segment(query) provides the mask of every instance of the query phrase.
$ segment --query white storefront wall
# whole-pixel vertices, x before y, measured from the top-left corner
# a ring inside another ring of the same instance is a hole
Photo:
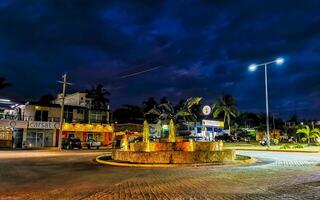
[[[17,129],[23,129],[22,142],[24,147],[38,147],[55,146],[56,140],[56,130],[59,129],[59,122],[51,122],[33,121],[29,121],[9,120],[0,120],[0,127],[6,128]]]

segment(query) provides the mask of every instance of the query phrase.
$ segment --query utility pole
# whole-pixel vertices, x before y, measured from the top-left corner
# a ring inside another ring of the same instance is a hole
[[[63,84],[62,93],[60,99],[61,97],[61,104],[60,121],[60,125],[58,141],[58,149],[61,150],[62,148],[62,135],[64,119],[64,104],[66,89],[66,85],[71,85],[71,83],[68,83],[67,80],[67,74],[65,73],[62,77],[63,80],[62,81],[58,81],[58,82]]]

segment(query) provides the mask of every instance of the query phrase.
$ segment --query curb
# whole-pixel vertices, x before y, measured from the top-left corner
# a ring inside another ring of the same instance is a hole
[[[275,150],[259,149],[240,149],[234,148],[234,150],[241,151],[255,151],[270,152],[279,152],[294,153],[320,153],[320,149],[319,151],[307,151],[291,150]],[[230,149],[232,149],[231,147]]]
[[[100,158],[106,156],[104,155],[99,155],[101,156],[97,156],[95,160],[96,160],[97,163],[106,165],[122,167],[130,167],[149,168],[179,168],[192,167],[211,166],[222,166],[241,165],[246,165],[255,163],[257,160],[257,159],[250,157],[249,159],[243,160],[238,160],[229,162],[221,163],[204,163],[184,164],[148,164],[128,163],[122,163],[116,162],[112,160],[108,161],[107,160],[103,160]]]

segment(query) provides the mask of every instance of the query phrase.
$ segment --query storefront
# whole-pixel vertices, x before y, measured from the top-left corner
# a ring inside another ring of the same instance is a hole
[[[0,145],[0,146],[4,146],[8,147],[9,144],[10,146],[10,148],[22,148],[23,135],[23,131],[28,128],[28,123],[27,121],[17,120],[0,120],[0,129],[5,130],[7,136],[4,136],[4,134],[2,134],[2,138],[7,138],[5,143],[4,139],[2,139],[2,145]]]
[[[42,129],[28,129],[26,139],[26,144],[24,145],[28,145],[28,147],[36,148],[47,147],[51,147],[55,146],[54,142],[55,132],[54,130]]]
[[[220,121],[210,120],[202,120],[202,124],[196,122],[193,128],[193,135],[195,135],[197,139],[198,140],[213,141],[217,135],[224,133],[223,130],[224,126],[224,122]]]
[[[11,148],[12,146],[12,141],[13,137],[12,130],[8,128],[0,128],[0,148]]]
[[[113,127],[109,125],[102,125],[98,124],[96,125],[92,124],[88,124],[68,123],[64,123],[63,128],[62,139],[64,140],[68,138],[77,138],[81,140],[83,142],[90,140],[94,140],[100,142],[104,145],[108,145],[111,144],[114,136],[113,132],[114,134]]]
[[[56,146],[56,138],[59,127],[59,123],[57,122],[46,122],[34,121],[30,121],[28,127],[23,133],[23,144],[22,146],[26,148],[35,148],[48,147],[52,147]]]

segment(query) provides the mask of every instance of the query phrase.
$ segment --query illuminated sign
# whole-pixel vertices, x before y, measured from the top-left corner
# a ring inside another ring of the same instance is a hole
[[[34,121],[30,121],[29,124],[28,128],[29,126],[29,128],[40,129],[59,129],[59,122],[48,122]]]
[[[208,120],[202,120],[202,125],[206,126],[217,127],[224,127],[224,122],[222,121]]]
[[[113,127],[109,125],[91,124],[83,124],[75,123],[77,124],[68,123],[64,123],[63,126],[63,131],[78,132],[113,132]]]
[[[211,107],[209,105],[205,105],[202,109],[203,114],[205,115],[209,115],[211,112]]]

